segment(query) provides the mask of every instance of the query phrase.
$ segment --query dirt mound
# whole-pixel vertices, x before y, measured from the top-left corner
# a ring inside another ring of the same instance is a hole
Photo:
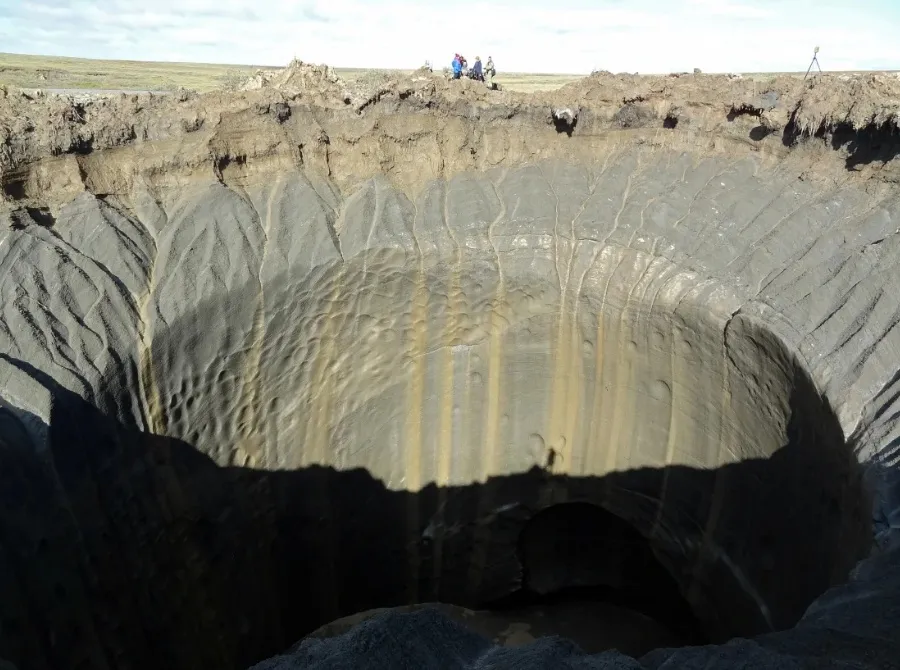
[[[482,84],[469,80],[450,81],[445,75],[436,75],[426,68],[420,68],[410,73],[385,70],[370,70],[351,80],[340,77],[330,66],[310,64],[295,59],[286,67],[279,71],[259,70],[238,87],[240,91],[275,91],[287,97],[324,106],[347,106],[358,112],[389,95],[407,97],[429,98],[436,96],[447,98],[473,98],[484,101],[488,100],[490,91]]]
[[[266,88],[275,89],[287,95],[317,94],[322,96],[340,98],[347,87],[346,83],[330,66],[310,64],[296,59],[281,70],[259,70],[240,85],[238,90],[245,91],[252,91]]]

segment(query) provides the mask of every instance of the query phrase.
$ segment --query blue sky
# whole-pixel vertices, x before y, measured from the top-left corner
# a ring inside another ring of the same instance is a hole
[[[447,0],[0,0],[0,51],[86,57],[280,65],[294,58],[339,66],[409,68],[429,60],[438,67],[448,64],[455,54],[493,56],[499,69],[510,71],[587,73],[593,69],[650,73],[688,70],[697,67],[709,72],[740,71],[806,70],[815,45],[821,46],[820,61],[825,69],[900,69],[900,0],[485,0],[457,3],[451,11]]]

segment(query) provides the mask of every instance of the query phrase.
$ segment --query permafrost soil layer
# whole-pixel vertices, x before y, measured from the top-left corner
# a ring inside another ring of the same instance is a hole
[[[888,76],[781,78],[765,83],[720,76],[636,77],[597,75],[553,93],[519,97],[422,73],[369,91],[348,91],[328,70],[295,64],[276,80],[238,94],[124,96],[84,100],[7,92],[0,101],[0,581],[0,655],[19,668],[400,668],[730,668],[740,661],[757,667],[888,668],[900,664],[900,478],[895,473],[900,435],[900,199],[897,126],[900,80]],[[475,611],[527,587],[540,592],[581,584],[639,584],[620,534],[578,540],[596,556],[574,568],[552,537],[563,521],[536,523],[541,514],[573,503],[607,511],[643,538],[711,645],[593,653],[561,637],[514,637]],[[330,621],[374,609],[349,621],[291,645]]]

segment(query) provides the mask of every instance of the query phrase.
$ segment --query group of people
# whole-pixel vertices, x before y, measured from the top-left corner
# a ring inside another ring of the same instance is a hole
[[[466,59],[461,54],[456,53],[452,63],[452,75],[454,79],[459,79],[465,76],[478,81],[485,82],[493,87],[493,78],[496,74],[496,72],[492,57],[489,56],[487,61],[483,66],[480,57],[476,56],[475,61],[471,69],[468,69],[468,64]]]

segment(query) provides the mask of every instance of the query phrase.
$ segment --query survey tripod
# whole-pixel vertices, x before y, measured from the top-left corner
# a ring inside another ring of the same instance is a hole
[[[804,77],[804,81],[808,76],[814,64],[815,64],[821,74],[822,72],[817,56],[819,51],[819,47],[817,45],[814,50],[814,54],[811,62],[805,76]]]

